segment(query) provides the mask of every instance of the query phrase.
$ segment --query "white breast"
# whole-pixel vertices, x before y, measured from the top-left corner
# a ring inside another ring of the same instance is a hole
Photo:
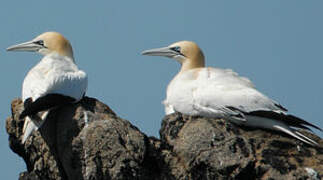
[[[87,88],[87,76],[84,71],[79,70],[72,60],[70,58],[56,54],[51,54],[46,56],[35,66],[30,70],[25,78],[23,84],[22,95],[23,101],[30,97],[34,100],[47,94],[54,93],[62,94],[68,96],[75,98],[76,100],[80,100],[84,94]]]
[[[275,106],[275,102],[270,99],[255,89],[251,81],[246,78],[238,76],[238,74],[229,69],[205,68],[197,68],[199,69],[194,69],[178,74],[170,83],[167,90],[167,97],[165,101],[165,106],[166,114],[176,111],[190,115],[197,115],[217,117],[225,115],[229,113],[235,113],[225,107],[229,106],[236,107],[246,112],[265,109],[276,110],[281,110]]]

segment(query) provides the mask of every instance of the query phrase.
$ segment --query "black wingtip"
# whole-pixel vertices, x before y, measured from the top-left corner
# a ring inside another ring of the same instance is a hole
[[[77,100],[71,97],[58,94],[48,94],[46,95],[39,98],[34,101],[33,102],[31,98],[28,98],[24,103],[24,111],[21,113],[20,118],[24,118],[24,117],[37,114],[39,112],[51,109],[51,108],[72,103],[76,101]]]
[[[288,111],[286,108],[281,105],[277,103],[275,103],[275,106],[279,108],[284,111]]]
[[[295,128],[307,129],[307,130],[309,129],[305,127],[307,126],[312,127],[321,131],[322,133],[323,131],[320,127],[319,127],[300,118],[293,115],[281,113],[273,112],[275,111],[271,111],[257,110],[259,111],[254,111],[246,113],[244,114],[250,115],[262,117],[279,120],[285,123],[290,126],[297,127]]]
[[[317,129],[322,132],[323,132],[323,129],[322,129],[318,127],[315,128]]]
[[[19,119],[24,119],[27,115],[25,110],[19,115]]]
[[[319,127],[302,119],[297,117],[293,115],[289,115],[287,116],[293,119],[293,120],[297,120],[299,124],[303,124],[314,128],[321,131],[322,133],[323,131],[320,127]]]

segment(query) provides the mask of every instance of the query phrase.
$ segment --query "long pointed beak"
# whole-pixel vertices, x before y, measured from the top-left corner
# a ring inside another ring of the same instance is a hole
[[[162,56],[171,58],[177,55],[178,55],[180,54],[170,49],[170,47],[164,47],[162,48],[158,48],[154,49],[146,50],[141,53],[142,55],[155,56]]]
[[[41,47],[42,49],[42,46],[37,44],[32,41],[27,41],[29,42],[26,42],[19,44],[11,46],[6,49],[8,51],[22,51],[37,52]]]

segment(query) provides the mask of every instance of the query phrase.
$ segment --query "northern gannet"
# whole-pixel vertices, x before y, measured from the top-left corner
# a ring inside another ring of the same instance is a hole
[[[296,129],[304,129],[309,130],[308,125],[322,131],[322,129],[293,115],[287,114],[287,109],[258,91],[250,80],[244,77],[239,76],[237,73],[230,69],[222,69],[209,67],[205,67],[204,57],[203,53],[196,43],[188,41],[179,41],[167,47],[148,50],[142,52],[143,55],[158,56],[163,56],[174,59],[181,64],[181,68],[179,72],[168,85],[166,99],[164,102],[166,115],[176,112],[180,112],[184,114],[195,116],[196,115],[210,117],[225,118],[236,124],[280,131],[290,135],[310,145],[316,145],[318,143],[304,135]]]
[[[6,51],[23,51],[38,52],[44,56],[39,63],[30,70],[23,81],[22,92],[22,99],[24,103],[24,109],[20,116],[21,119],[25,118],[23,133],[22,143],[24,143],[33,130],[37,130],[41,126],[45,119],[49,110],[53,108],[72,103],[79,102],[85,94],[87,87],[88,80],[85,72],[78,69],[77,65],[75,63],[73,55],[73,51],[69,41],[60,34],[56,32],[45,32],[34,39],[30,41],[16,45],[10,46]],[[39,118],[38,112],[44,112]]]

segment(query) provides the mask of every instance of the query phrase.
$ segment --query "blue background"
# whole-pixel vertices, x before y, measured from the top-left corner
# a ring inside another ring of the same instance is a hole
[[[107,104],[121,117],[127,119],[148,135],[158,136],[160,125],[164,112],[161,102],[165,96],[166,86],[179,69],[179,64],[167,58],[141,56],[140,52],[146,49],[162,47],[180,40],[192,40],[198,43],[205,53],[207,65],[222,68],[231,68],[243,76],[249,77],[255,84],[259,90],[276,100],[289,109],[290,112],[322,127],[323,87],[322,79],[323,75],[323,24],[323,2],[318,0],[306,1],[286,0],[256,1],[217,1],[213,0],[205,1],[153,1],[145,0],[143,1],[122,1],[76,2],[66,1],[10,1],[2,2],[0,9],[1,26],[0,43],[0,70],[1,74],[0,107],[0,150],[1,156],[0,167],[1,179],[17,179],[18,173],[25,170],[25,165],[22,159],[10,150],[8,144],[8,136],[5,131],[5,119],[10,116],[10,104],[13,99],[20,96],[22,82],[28,70],[38,62],[41,56],[30,53],[13,53],[4,51],[8,46],[29,40],[46,31],[58,31],[68,38],[72,44],[76,61],[79,67],[87,72],[89,77],[89,86],[87,95],[98,99]],[[321,137],[322,133],[315,131]]]

